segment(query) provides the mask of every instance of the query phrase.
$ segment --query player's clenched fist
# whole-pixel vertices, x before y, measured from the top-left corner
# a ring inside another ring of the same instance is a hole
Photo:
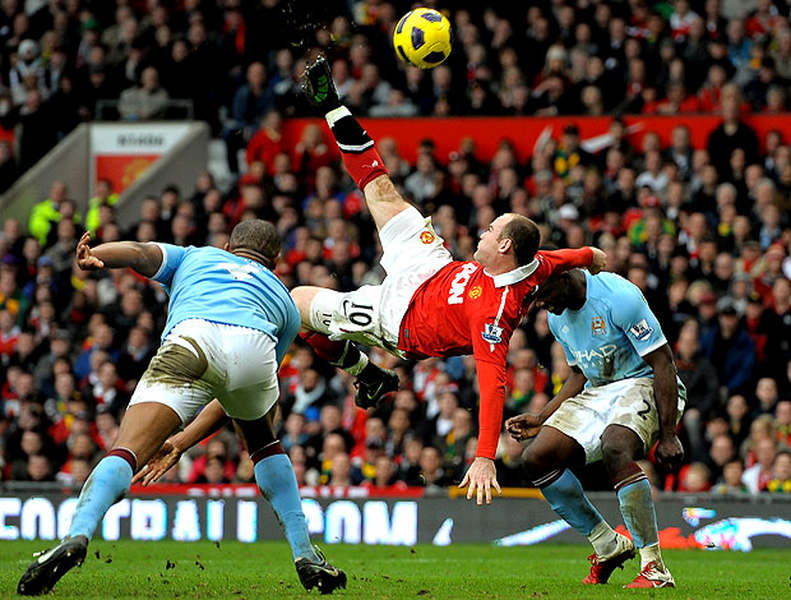
[[[590,265],[588,269],[591,274],[596,274],[603,270],[606,266],[607,262],[607,257],[605,252],[598,248],[591,247],[593,258]]]
[[[506,421],[506,429],[513,439],[520,442],[536,436],[540,430],[544,420],[538,415],[527,413],[525,414],[516,416],[511,418]]]
[[[85,232],[79,241],[76,251],[76,257],[78,266],[83,270],[96,270],[104,267],[104,263],[99,258],[92,254],[89,244],[91,237],[90,232]]]

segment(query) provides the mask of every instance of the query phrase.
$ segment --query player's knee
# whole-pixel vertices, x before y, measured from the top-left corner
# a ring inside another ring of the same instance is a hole
[[[523,457],[525,466],[531,476],[532,477],[541,474],[551,467],[549,453],[544,451],[540,447],[536,449],[534,443],[525,450]]]
[[[614,473],[621,469],[624,465],[632,460],[631,456],[621,447],[618,445],[603,445],[602,448],[603,460],[605,467],[609,473]]]
[[[602,450],[603,460],[606,470],[612,475],[621,472],[625,466],[631,464],[637,457],[637,451],[632,440],[623,436],[613,435],[603,437],[602,442]]]
[[[315,294],[315,288],[312,289],[310,286],[299,286],[292,289],[290,293],[298,309],[302,312],[303,309],[308,310],[313,297]]]

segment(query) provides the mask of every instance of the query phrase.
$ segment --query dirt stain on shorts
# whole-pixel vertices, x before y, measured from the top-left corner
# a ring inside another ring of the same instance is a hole
[[[161,347],[151,361],[140,381],[149,385],[158,384],[173,387],[182,387],[189,386],[202,377],[208,368],[208,362],[204,352],[192,338],[180,336],[180,339],[185,341],[192,346],[194,352],[177,343],[167,342]]]

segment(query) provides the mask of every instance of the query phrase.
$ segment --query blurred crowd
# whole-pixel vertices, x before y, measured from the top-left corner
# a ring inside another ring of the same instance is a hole
[[[584,150],[572,118],[557,139],[545,140],[524,163],[507,141],[485,160],[469,138],[448,156],[438,156],[431,138],[420,142],[413,165],[402,158],[397,139],[377,139],[378,148],[398,188],[428,216],[456,258],[470,260],[479,235],[499,213],[513,211],[533,218],[541,226],[545,247],[596,245],[608,252],[609,268],[639,285],[662,324],[689,394],[680,430],[688,461],[676,476],[665,476],[644,463],[657,489],[733,493],[791,493],[791,138],[778,129],[760,137],[741,117],[749,110],[774,110],[768,97],[783,86],[784,47],[791,48],[786,7],[764,1],[646,4],[638,0],[627,3],[553,2],[543,10],[513,2],[468,12],[461,1],[451,12],[458,40],[449,65],[427,73],[398,67],[386,45],[393,18],[409,7],[377,2],[357,3],[312,42],[331,47],[336,77],[348,104],[374,114],[395,115],[376,108],[412,101],[418,114],[456,114],[480,112],[519,114],[507,103],[524,94],[528,112],[592,112],[561,100],[602,91],[605,111],[714,111],[723,118],[702,148],[692,148],[689,129],[677,126],[666,148],[653,130],[631,137],[617,116],[612,119],[607,146],[593,155]],[[28,222],[3,219],[0,251],[0,479],[81,483],[112,440],[131,392],[157,346],[168,300],[160,287],[126,270],[87,274],[73,267],[73,252],[82,230],[91,230],[96,241],[131,240],[222,246],[235,223],[254,216],[275,222],[285,245],[276,271],[288,286],[309,284],[345,290],[382,281],[379,241],[362,197],[343,172],[327,128],[309,124],[293,149],[282,142],[282,120],[300,112],[294,88],[299,61],[269,17],[281,8],[276,0],[216,5],[187,0],[179,11],[159,3],[111,2],[49,2],[24,19],[21,4],[8,0],[1,4],[10,23],[55,27],[56,38],[98,60],[83,73],[152,78],[181,50],[201,66],[199,48],[230,62],[198,80],[220,79],[200,116],[214,122],[232,151],[246,149],[238,180],[229,190],[220,189],[207,171],[187,191],[171,185],[141,202],[138,222],[123,227],[116,218],[117,197],[107,182],[99,182],[84,214],[61,182],[32,208]],[[444,487],[459,481],[475,450],[477,418],[475,362],[466,357],[406,363],[374,350],[374,360],[399,372],[402,389],[370,415],[354,406],[352,379],[328,367],[297,341],[282,367],[280,435],[302,484]],[[569,371],[562,352],[547,328],[546,313],[534,310],[511,338],[506,416],[539,409],[558,391]],[[253,481],[252,466],[230,428],[189,453],[165,480],[214,483]],[[521,446],[503,435],[497,458],[498,479],[503,486],[531,485],[522,465]],[[604,485],[595,465],[580,474],[590,490]],[[175,91],[198,83],[177,68],[160,82],[183,76]],[[145,32],[160,44],[158,53],[136,41]],[[253,23],[267,23],[268,35],[248,35]]]
[[[791,78],[791,32],[788,3],[776,0],[553,1],[525,3],[495,0],[482,7],[468,0],[422,3],[446,11],[454,29],[454,48],[448,62],[428,72],[399,63],[390,40],[398,18],[413,6],[409,1],[355,0],[289,0],[4,0],[0,8],[0,125],[6,133],[0,142],[0,193],[80,122],[98,118],[139,120],[193,116],[210,124],[215,135],[226,139],[230,172],[240,173],[237,151],[261,146],[253,138],[270,110],[286,116],[305,115],[309,109],[298,96],[298,81],[307,48],[320,48],[330,59],[342,99],[357,114],[385,117],[469,115],[670,114],[718,111],[730,86],[742,92],[744,109],[782,113],[788,107]],[[174,100],[188,101],[190,112]]]

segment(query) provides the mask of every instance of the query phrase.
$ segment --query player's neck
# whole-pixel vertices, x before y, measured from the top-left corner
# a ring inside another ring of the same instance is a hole
[[[585,305],[587,298],[587,281],[585,276],[581,271],[573,273],[570,282],[570,298],[568,304],[569,310],[578,311]]]
[[[259,252],[250,249],[242,248],[236,248],[230,252],[235,255],[240,257],[245,258],[256,261],[268,268],[271,269],[271,262]]]
[[[516,269],[518,265],[516,265],[512,258],[499,257],[489,264],[483,265],[487,273],[492,276],[499,275],[510,272]]]

